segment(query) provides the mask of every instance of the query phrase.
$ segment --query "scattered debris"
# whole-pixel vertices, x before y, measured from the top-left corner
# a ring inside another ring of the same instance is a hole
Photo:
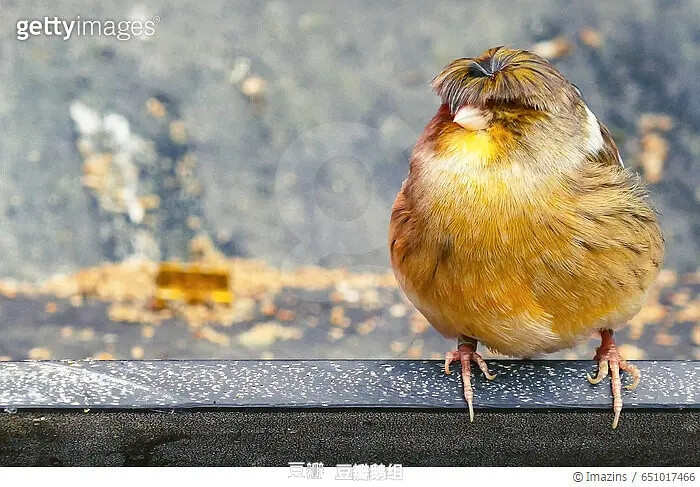
[[[546,59],[553,60],[568,56],[573,50],[573,45],[565,36],[559,36],[552,39],[536,43],[536,44],[531,47],[531,51],[540,56]]]
[[[677,272],[671,269],[662,269],[659,273],[656,280],[655,285],[657,287],[670,287],[675,285],[678,280],[678,276]]]
[[[187,135],[185,124],[182,120],[175,120],[170,123],[169,128],[169,133],[170,139],[178,145],[182,145],[186,144],[188,140]]]
[[[630,335],[635,340],[641,338],[645,324],[657,322],[665,318],[667,311],[663,305],[650,301],[648,305],[642,308],[638,314],[629,321]]]
[[[28,350],[28,358],[32,360],[47,360],[51,359],[52,355],[51,350],[45,347],[36,347]]]
[[[360,299],[360,292],[356,289],[349,285],[348,281],[341,281],[336,284],[335,289],[336,289],[332,296],[333,300],[338,302],[342,301],[348,303],[357,303]]]
[[[360,323],[357,327],[357,331],[361,336],[365,336],[369,334],[376,329],[377,325],[377,320],[374,318],[370,318]]]
[[[640,133],[648,133],[652,131],[669,132],[673,127],[673,119],[668,115],[661,113],[644,113],[639,117],[638,124],[638,129]]]
[[[144,349],[140,346],[133,346],[130,350],[130,355],[132,359],[137,360],[143,359],[145,353]]]
[[[90,137],[97,134],[101,130],[102,120],[100,116],[96,111],[79,101],[74,101],[69,108],[70,115],[76,125],[76,127],[81,136]]]
[[[200,200],[203,186],[195,173],[196,159],[190,150],[185,122],[179,118],[175,104],[166,97],[160,95],[149,98],[144,104],[148,116],[134,124],[121,114],[113,112],[102,113],[78,100],[71,102],[70,112],[76,131],[76,148],[83,162],[81,184],[94,198],[99,208],[100,238],[108,251],[107,259],[118,261],[139,258],[154,261],[186,257],[186,250],[181,242],[173,246],[172,241],[182,242],[183,232],[187,240],[201,231],[203,210]],[[195,226],[187,226],[194,221],[200,222]]]
[[[337,341],[341,339],[345,336],[345,332],[344,329],[340,328],[333,328],[328,331],[328,340],[332,342],[333,342]]]
[[[674,322],[687,322],[700,323],[700,300],[696,299],[687,306],[677,312],[674,318]]]
[[[414,359],[421,358],[423,354],[423,342],[419,340],[415,344],[409,347],[405,352],[408,357]]]
[[[668,154],[668,144],[665,138],[657,133],[653,132],[648,134],[643,135],[641,141],[641,152],[639,156],[640,163],[644,170],[644,176],[647,181],[651,183],[656,183],[661,180],[663,172],[664,164]]]
[[[273,316],[277,313],[277,308],[272,298],[271,297],[267,297],[261,301],[260,309],[261,313],[266,316]]]
[[[654,340],[656,344],[668,347],[676,345],[678,341],[678,337],[669,334],[663,331],[659,331],[655,336]]]
[[[276,318],[280,321],[293,321],[296,317],[296,313],[294,310],[286,309],[280,309],[277,313]]]
[[[160,119],[164,118],[167,114],[167,110],[164,104],[160,102],[156,97],[152,97],[147,100],[146,104],[146,108],[148,112],[151,116],[155,118]]]
[[[13,281],[9,280],[0,281],[0,294],[8,298],[13,299],[17,296],[17,283]]]
[[[424,316],[417,311],[415,311],[411,316],[410,320],[411,326],[411,331],[416,334],[421,334],[425,332],[429,329],[431,325]]]
[[[397,341],[393,341],[390,345],[390,349],[392,353],[396,354],[400,354],[401,353],[406,349],[406,345],[404,343]]]
[[[675,306],[681,307],[686,306],[689,302],[691,298],[691,290],[686,287],[678,289],[678,291],[673,293],[670,298],[671,303]]]
[[[640,116],[638,123],[638,129],[640,141],[640,148],[637,158],[639,164],[643,169],[644,178],[650,183],[656,183],[660,181],[663,175],[664,165],[669,153],[669,144],[662,134],[671,130],[673,126],[673,120],[668,116],[664,114],[647,113]]]
[[[235,300],[231,310],[231,324],[242,322],[251,321],[255,319],[257,305],[255,300],[249,297],[240,297]]]
[[[223,346],[227,346],[231,343],[228,335],[222,333],[215,330],[209,326],[205,326],[195,331],[195,337],[203,339],[207,341],[216,345]]]
[[[288,271],[273,268],[259,260],[225,257],[206,236],[192,239],[189,246],[192,263],[177,265],[189,268],[220,269],[236,277],[228,287],[237,297],[231,304],[173,301],[164,309],[154,309],[151,304],[158,294],[157,277],[161,267],[159,263],[134,259],[117,264],[107,264],[70,274],[56,275],[40,284],[0,280],[0,293],[16,297],[37,296],[56,297],[43,305],[43,310],[70,310],[66,305],[97,301],[107,302],[108,317],[113,321],[138,324],[142,342],[127,348],[127,357],[142,359],[159,328],[168,319],[179,317],[186,322],[194,338],[223,347],[236,343],[255,351],[257,355],[273,352],[268,348],[276,342],[301,339],[307,329],[321,328],[329,344],[351,337],[369,337],[392,320],[404,321],[405,327],[397,331],[402,338],[391,343],[386,350],[396,356],[422,358],[432,355],[422,341],[431,337],[417,337],[431,329],[428,321],[402,298],[392,274],[353,274],[344,269],[304,268]],[[673,269],[661,271],[645,305],[626,329],[632,342],[644,336],[653,340],[652,345],[669,347],[677,343],[670,326],[676,323],[690,323],[691,327],[700,322],[700,306],[696,287],[700,282],[696,274],[678,275]],[[92,352],[94,357],[105,359],[117,355],[112,333],[100,332],[99,338],[93,329],[65,325],[57,332],[62,342],[90,342],[90,347],[108,345]],[[309,301],[294,290],[322,293],[326,304]],[[626,343],[632,347],[625,354],[630,359],[648,354],[632,343]],[[51,357],[51,353],[40,348],[32,352],[33,357]],[[246,326],[246,331],[233,334],[223,327]],[[700,339],[700,331],[691,328],[693,344]],[[586,345],[571,351],[571,355],[580,357]]]
[[[241,84],[241,92],[253,101],[257,102],[261,101],[264,97],[266,90],[266,83],[264,79],[258,76],[251,76],[243,80]]]
[[[278,341],[295,340],[301,339],[303,335],[303,331],[297,328],[289,326],[284,326],[277,322],[272,321],[263,323],[256,325],[248,331],[238,336],[238,340],[241,345],[250,348],[264,348]]]
[[[618,346],[618,350],[621,356],[628,360],[640,360],[645,358],[646,354],[642,349],[630,344],[621,344]]]
[[[346,328],[350,326],[350,319],[345,316],[345,309],[341,306],[335,306],[331,309],[330,318],[330,323],[335,326],[342,328]]]
[[[110,214],[109,218],[117,229],[125,223],[132,225],[140,225],[145,213],[138,196],[141,189],[138,167],[155,165],[157,157],[152,145],[148,143],[142,138],[132,134],[129,122],[122,116],[116,113],[109,113],[102,117],[98,112],[79,101],[74,101],[69,108],[78,133],[77,148],[83,159],[83,174],[82,183],[93,195],[106,216]],[[134,252],[134,243],[127,240],[119,243],[126,248],[119,249],[125,258]],[[160,255],[148,255],[157,259]]]
[[[92,358],[95,360],[114,360],[114,356],[111,352],[103,351],[98,353]]]
[[[239,57],[234,60],[233,67],[229,73],[229,83],[236,85],[242,82],[250,72],[251,66],[252,64],[250,59],[245,57]]]
[[[78,340],[84,342],[88,342],[94,340],[95,334],[94,330],[90,328],[86,328],[81,330],[80,331],[77,335]]]
[[[396,303],[389,308],[389,312],[392,317],[397,318],[405,316],[407,312],[407,307],[402,303]]]
[[[601,32],[589,26],[587,26],[580,29],[579,34],[579,38],[583,44],[594,49],[597,49],[601,47],[604,41],[603,36]]]

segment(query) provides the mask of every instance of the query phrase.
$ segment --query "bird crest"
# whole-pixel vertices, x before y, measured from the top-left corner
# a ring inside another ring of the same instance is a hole
[[[434,79],[431,84],[432,88],[450,108],[451,112],[456,112],[462,105],[485,106],[511,103],[539,110],[553,110],[563,101],[576,102],[579,98],[575,87],[548,61],[526,50],[514,50],[502,46],[490,49],[477,57],[456,59],[446,66]]]

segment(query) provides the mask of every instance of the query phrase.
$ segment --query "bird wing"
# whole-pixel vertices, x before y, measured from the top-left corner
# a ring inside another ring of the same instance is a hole
[[[603,124],[599,122],[600,131],[603,138],[603,146],[599,155],[601,159],[600,162],[617,165],[618,163],[621,168],[624,168],[624,164],[620,155],[619,150],[608,128]]]

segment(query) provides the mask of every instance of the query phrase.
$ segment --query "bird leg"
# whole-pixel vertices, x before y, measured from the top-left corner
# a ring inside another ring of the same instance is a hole
[[[484,374],[488,380],[493,380],[496,376],[490,374],[486,363],[482,357],[476,352],[477,340],[463,336],[458,339],[458,347],[457,351],[448,352],[445,357],[445,366],[444,364],[445,373],[449,375],[451,372],[449,367],[451,363],[459,360],[461,364],[463,388],[464,388],[464,396],[468,404],[471,423],[474,419],[473,400],[473,392],[471,382],[471,361],[475,362]]]
[[[637,367],[625,361],[620,355],[616,345],[613,339],[613,330],[601,330],[601,344],[596,350],[594,360],[598,361],[598,372],[596,377],[594,378],[587,374],[588,381],[592,384],[597,384],[607,377],[609,370],[611,375],[614,417],[612,428],[615,429],[618,424],[622,406],[620,370],[627,372],[631,375],[633,379],[632,383],[625,386],[626,389],[632,390],[636,388],[641,377],[641,373]]]

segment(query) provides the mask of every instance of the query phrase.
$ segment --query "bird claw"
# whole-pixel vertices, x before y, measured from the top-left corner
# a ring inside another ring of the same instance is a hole
[[[590,374],[587,373],[587,380],[592,384],[597,384],[607,377],[608,373],[608,362],[605,360],[600,360],[598,366],[598,373],[594,379]]]
[[[624,360],[621,360],[619,365],[621,370],[629,373],[633,377],[633,382],[624,386],[627,390],[634,390],[638,385],[641,378],[641,373],[635,365],[631,364]]]
[[[458,350],[446,353],[444,368],[446,374],[452,374],[449,367],[452,362],[459,360],[462,368],[462,379],[465,399],[468,405],[470,417],[470,422],[474,422],[473,395],[473,391],[471,383],[471,362],[474,361],[488,380],[494,380],[497,374],[491,374],[485,361],[475,350],[473,345],[464,343],[459,345]]]
[[[444,370],[447,375],[451,375],[451,371],[449,367],[451,363],[457,360],[459,360],[460,356],[459,352],[457,351],[453,351],[451,352],[447,352],[445,356]]]
[[[594,359],[598,361],[598,372],[595,378],[591,377],[587,372],[587,380],[592,384],[597,384],[607,377],[609,370],[611,375],[611,383],[613,399],[613,406],[614,416],[612,428],[617,429],[622,408],[621,383],[620,371],[628,372],[633,378],[632,382],[624,387],[629,390],[634,390],[637,386],[640,380],[641,376],[639,369],[635,366],[622,359],[612,337],[612,332],[606,330],[601,332],[602,341],[601,345],[598,349]]]

